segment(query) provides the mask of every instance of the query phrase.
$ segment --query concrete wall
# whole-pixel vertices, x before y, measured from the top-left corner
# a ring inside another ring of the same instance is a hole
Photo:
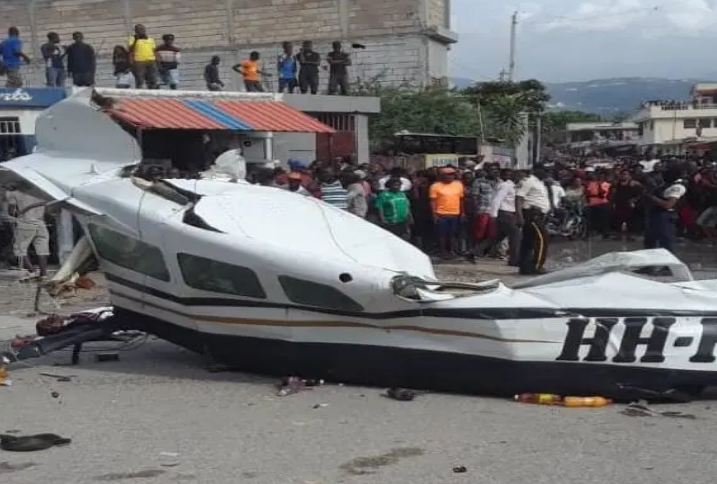
[[[351,70],[352,79],[378,77],[380,82],[393,84],[405,82],[427,84],[433,77],[446,76],[447,50],[429,52],[426,29],[430,27],[446,27],[447,0],[134,0],[3,0],[0,4],[0,25],[19,27],[28,52],[34,58],[39,57],[39,46],[45,41],[47,32],[56,30],[64,41],[69,42],[73,31],[80,30],[99,53],[98,85],[109,85],[113,82],[109,63],[112,47],[117,44],[125,44],[134,23],[145,23],[149,34],[158,39],[165,33],[174,33],[178,47],[185,49],[182,75],[184,88],[204,88],[202,77],[203,67],[212,55],[219,55],[224,59],[223,76],[229,88],[239,87],[238,76],[230,74],[229,66],[253,50],[261,51],[269,72],[275,71],[275,59],[281,42],[287,40],[298,43],[306,39],[314,40],[318,51],[326,53],[332,40],[364,44],[368,48],[353,53],[354,66]],[[41,84],[42,65],[26,69],[27,84]],[[327,75],[323,76],[324,90]]]

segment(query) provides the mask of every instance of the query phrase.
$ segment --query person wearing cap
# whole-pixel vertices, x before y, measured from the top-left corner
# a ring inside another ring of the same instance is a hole
[[[293,171],[288,174],[288,191],[311,198],[312,194],[302,186],[302,174],[298,172]]]
[[[456,179],[457,175],[456,170],[451,166],[440,169],[438,181],[432,184],[429,189],[429,197],[442,257],[450,258],[455,254],[457,238],[460,232],[461,221],[465,213],[464,206],[465,189],[463,183]]]
[[[519,273],[525,275],[535,275],[544,273],[544,266],[547,257],[548,243],[548,236],[545,226],[546,218],[551,206],[548,189],[545,180],[547,176],[546,170],[541,166],[536,165],[531,174],[521,181],[520,185],[516,189],[515,205],[516,209],[516,219],[518,226],[522,228],[522,236],[519,257]]]

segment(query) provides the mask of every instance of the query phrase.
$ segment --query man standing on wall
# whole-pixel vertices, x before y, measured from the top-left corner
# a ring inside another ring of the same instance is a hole
[[[64,87],[66,75],[63,60],[65,55],[60,45],[60,36],[55,32],[51,32],[47,34],[48,42],[41,46],[41,52],[45,63],[46,83],[47,87]]]
[[[348,95],[348,72],[347,68],[351,65],[351,59],[349,55],[342,50],[341,42],[335,40],[332,44],[333,51],[327,55],[327,61],[330,68],[328,95],[334,95],[339,91],[342,96]]]
[[[297,63],[296,58],[293,53],[293,45],[289,42],[283,42],[283,53],[278,57],[277,68],[279,73],[278,90],[279,93],[283,93],[285,90],[292,94],[293,94],[297,84],[296,76],[297,70]]]
[[[244,80],[244,84],[246,92],[264,92],[263,86],[260,80],[260,75],[266,75],[260,68],[259,64],[260,54],[256,51],[250,52],[250,58],[242,61],[238,64],[232,66],[232,70],[242,75]]]
[[[219,56],[216,55],[211,58],[210,63],[205,66],[204,73],[204,79],[206,83],[207,89],[210,91],[222,91],[225,85],[221,80],[219,74],[219,67],[221,60]]]
[[[321,57],[317,52],[313,51],[313,43],[310,41],[304,41],[301,49],[297,57],[298,63],[300,64],[299,77],[299,86],[302,94],[306,94],[309,90],[313,95],[317,94],[319,82],[319,66],[321,61]]]
[[[158,72],[155,53],[156,47],[155,41],[147,35],[145,26],[138,23],[135,27],[135,32],[128,42],[128,47],[132,61],[135,78],[136,88],[141,90],[145,85],[149,89],[156,89],[158,86]]]
[[[181,50],[174,45],[175,36],[172,34],[166,34],[162,36],[163,44],[158,47],[155,52],[159,62],[159,71],[161,83],[173,90],[177,90],[179,79],[179,72],[178,68],[181,54]]]
[[[6,88],[21,88],[23,85],[23,79],[20,70],[23,60],[30,65],[31,59],[22,52],[23,43],[19,36],[19,31],[17,27],[10,27],[8,31],[8,37],[1,42],[0,47],[0,53],[2,57],[2,68],[6,76]]]
[[[84,43],[84,38],[82,33],[78,31],[72,34],[74,43],[66,48],[67,64],[67,72],[72,77],[73,85],[80,87],[86,87],[94,85],[96,66],[96,58],[94,49],[88,44]]]

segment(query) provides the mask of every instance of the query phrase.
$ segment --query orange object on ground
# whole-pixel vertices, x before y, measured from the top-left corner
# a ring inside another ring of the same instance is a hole
[[[538,394],[524,393],[526,394],[515,395],[514,400],[521,403],[526,403],[548,405],[560,405],[562,402],[562,397],[558,395],[552,394]]]
[[[590,397],[565,397],[563,400],[563,405],[567,407],[571,407],[575,408],[580,407],[603,407],[612,404],[612,400],[603,397],[597,396],[592,396]]]

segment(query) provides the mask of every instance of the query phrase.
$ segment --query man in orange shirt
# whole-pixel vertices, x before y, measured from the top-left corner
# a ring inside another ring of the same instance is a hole
[[[461,221],[465,213],[464,206],[465,193],[463,184],[456,179],[456,170],[450,166],[439,170],[439,180],[431,185],[429,189],[429,198],[442,256],[446,258],[453,257],[456,240],[460,232]]]
[[[264,92],[264,88],[260,80],[260,75],[268,75],[259,68],[260,53],[256,51],[252,51],[249,59],[244,60],[239,64],[233,66],[232,69],[243,76],[245,89],[248,92]]]

